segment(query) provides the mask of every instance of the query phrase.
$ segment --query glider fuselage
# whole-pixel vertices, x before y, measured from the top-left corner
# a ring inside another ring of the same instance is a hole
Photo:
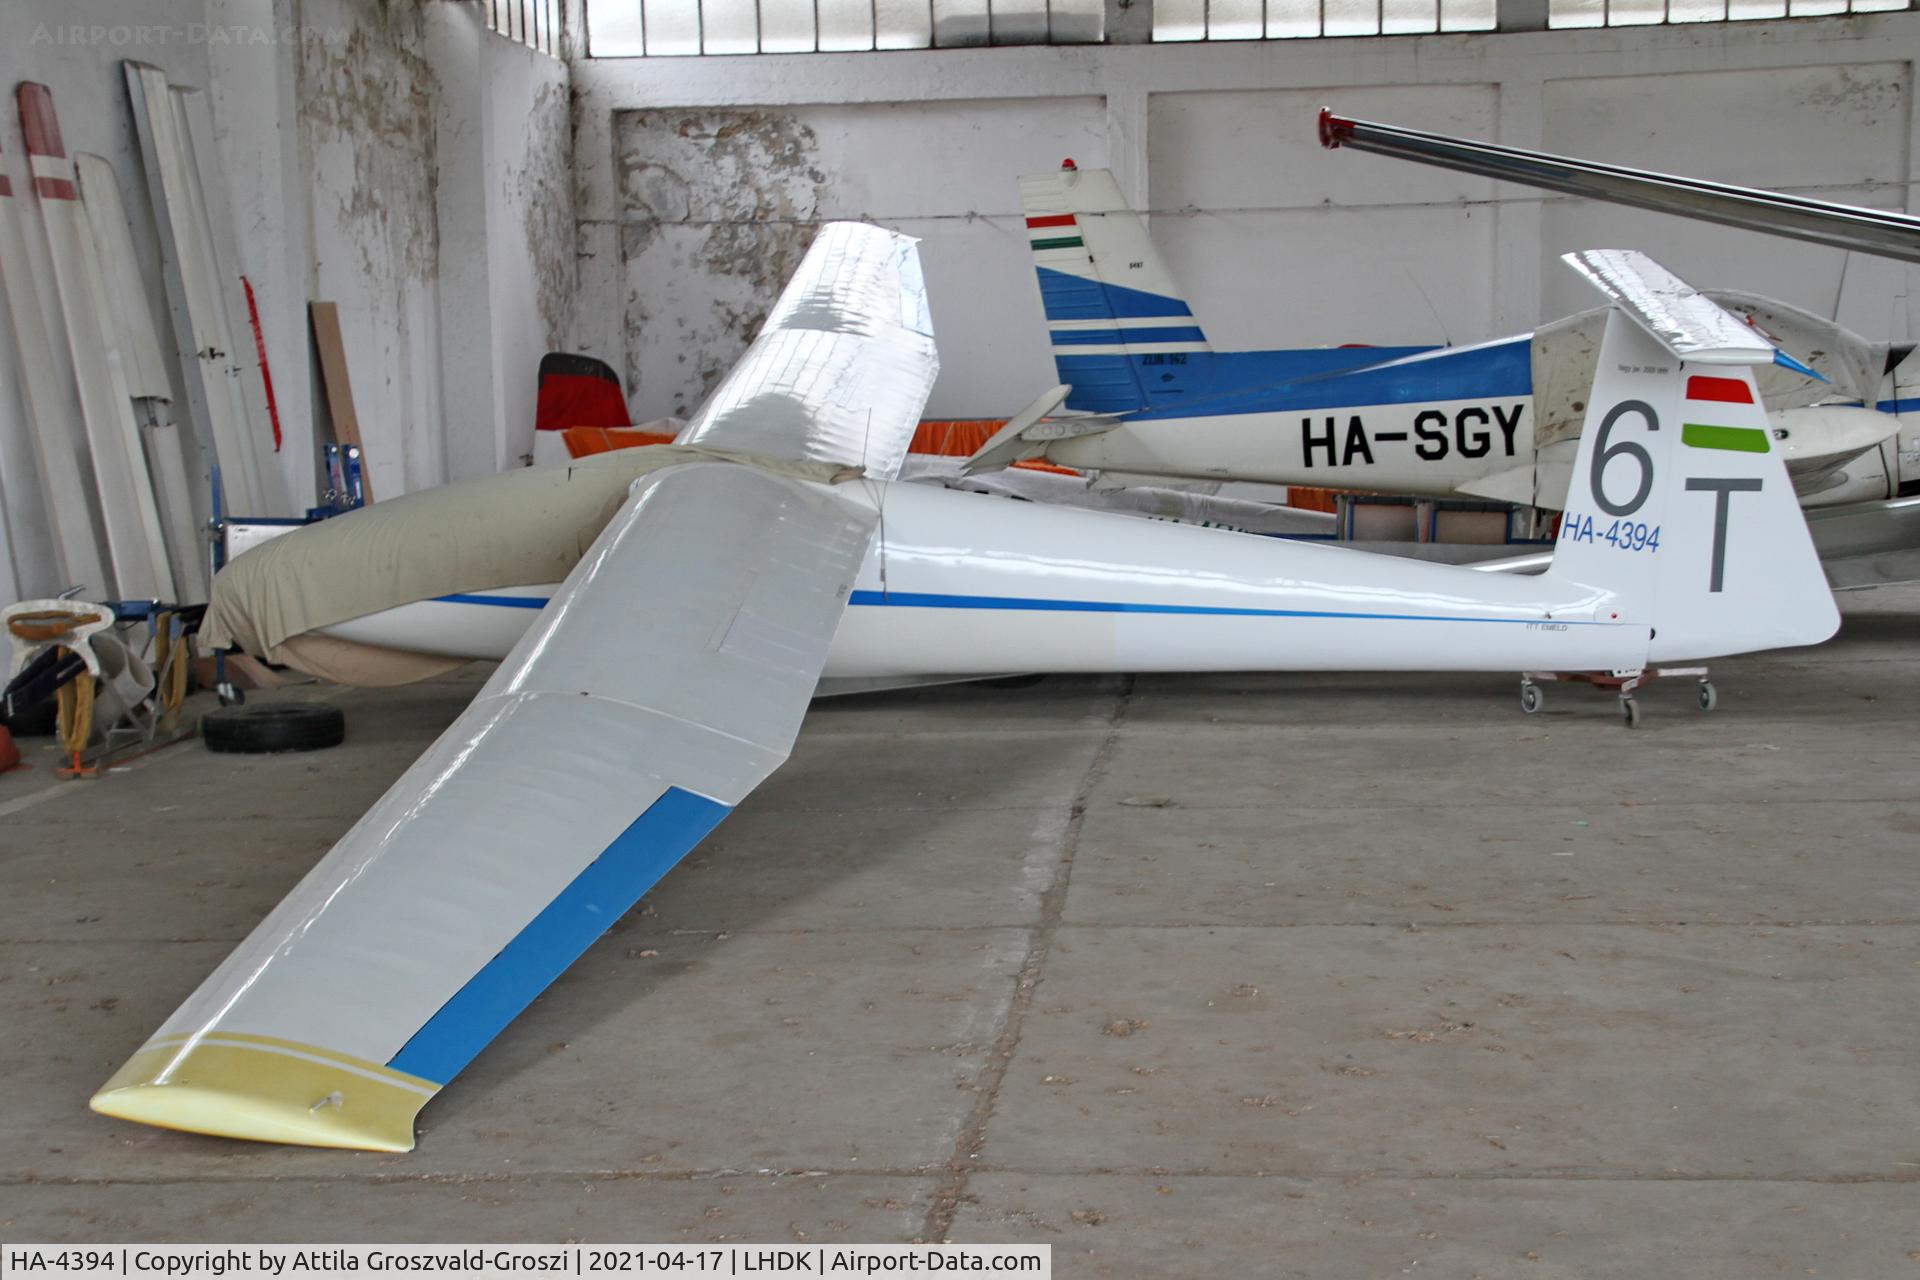
[[[844,678],[1051,672],[1416,669],[1431,670],[1606,669],[1637,666],[1647,657],[1647,626],[1609,609],[1610,593],[1546,577],[1519,577],[1140,518],[1055,507],[902,483],[855,483],[838,489],[884,510],[880,533],[853,590],[823,675]],[[498,660],[519,639],[556,587],[546,585],[472,592],[410,604],[322,629],[339,639],[446,656]]]

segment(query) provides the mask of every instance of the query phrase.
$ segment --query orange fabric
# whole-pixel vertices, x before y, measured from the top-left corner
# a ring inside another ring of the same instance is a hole
[[[1005,420],[926,420],[921,423],[909,446],[909,452],[925,455],[956,457],[969,457],[1005,424]],[[673,442],[674,436],[628,428],[577,426],[563,429],[563,438],[571,457],[578,458],[620,449]],[[1016,462],[1015,467],[1072,476],[1079,472],[1040,460]]]
[[[1020,460],[1011,464],[1011,468],[1044,472],[1066,476],[1078,476],[1082,474],[1078,470],[1057,465],[1041,459]]]
[[[997,431],[1005,424],[1005,420],[923,420],[909,445],[909,452],[926,455],[964,457],[971,456]]]
[[[669,434],[648,432],[630,428],[613,428],[594,426],[577,426],[563,429],[563,438],[571,457],[577,458],[625,448],[659,444],[671,444],[675,437]]]
[[[1294,486],[1289,485],[1288,490],[1287,506],[1299,509],[1331,513],[1337,510],[1335,490]]]

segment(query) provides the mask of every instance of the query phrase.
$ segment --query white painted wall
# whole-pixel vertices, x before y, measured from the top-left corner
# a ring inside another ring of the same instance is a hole
[[[1916,143],[1913,61],[1920,56],[1920,14],[1865,18],[1414,38],[578,62],[574,69],[581,273],[573,342],[624,369],[636,418],[683,410],[745,344],[745,327],[777,290],[777,272],[750,270],[739,252],[760,236],[788,258],[817,218],[864,215],[922,236],[944,366],[929,409],[937,415],[1008,414],[1054,380],[1018,215],[1015,175],[1062,159],[1109,164],[1140,208],[1217,344],[1230,347],[1479,340],[1594,304],[1556,256],[1594,245],[1643,247],[1695,282],[1771,293],[1879,336],[1920,334],[1911,268],[1584,202],[1317,146],[1314,113],[1325,102],[1346,114],[1896,208],[1907,207]]]
[[[484,345],[470,323],[442,327],[442,366],[463,371],[445,384],[449,480],[492,474],[531,455],[539,357],[562,345],[574,291],[577,228],[572,205],[572,162],[568,75],[563,63],[482,31],[465,7],[440,6],[428,10],[436,61],[447,89],[442,96],[439,171],[443,189],[477,193],[478,198],[440,201],[442,244],[463,248],[441,254],[442,299],[446,315],[491,318]]]
[[[309,297],[338,303],[357,414],[376,496],[439,484],[447,479],[448,432],[412,426],[442,422],[441,312],[439,290],[442,250],[436,189],[441,95],[468,87],[442,84],[427,48],[424,17],[420,6],[351,0],[300,0],[303,29],[296,95],[301,162],[312,183]]]
[[[536,362],[560,337],[571,302],[575,247],[566,65],[485,31],[473,0],[144,0],[12,0],[0,13],[0,85],[34,78],[52,86],[69,150],[104,154],[120,175],[157,318],[167,332],[156,246],[119,63],[130,56],[160,65],[173,83],[207,89],[224,191],[235,231],[236,266],[255,286],[286,444],[278,459],[295,510],[316,502],[315,394],[305,306],[311,298],[338,302],[369,469],[379,497],[501,468],[530,449]],[[17,390],[11,332],[0,330],[0,600],[60,589]],[[0,169],[12,177],[30,237],[40,235],[11,93],[0,107]],[[38,282],[50,331],[60,333],[50,279]],[[253,339],[243,310],[233,316],[236,342],[250,352]],[[62,350],[59,380],[72,383]]]
[[[801,106],[775,111],[621,111],[613,122],[625,329],[599,346],[623,354],[629,386],[641,388],[639,420],[690,414],[735,359],[806,250],[820,221],[869,219],[924,238],[921,256],[934,299],[1005,299],[1016,308],[1030,289],[1023,222],[995,187],[1019,167],[1053,167],[1065,155],[1093,165],[1106,162],[1103,102],[1096,96],[978,101]],[[994,367],[1021,360],[1021,329],[982,324],[942,327],[942,361],[964,368]],[[602,269],[582,279],[588,289],[605,288],[609,274]]]

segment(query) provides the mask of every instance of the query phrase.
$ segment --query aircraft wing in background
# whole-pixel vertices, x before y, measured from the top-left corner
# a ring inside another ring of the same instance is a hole
[[[1319,139],[1327,149],[1348,148],[1596,200],[1667,213],[1920,264],[1920,218],[1899,213],[1572,158],[1337,116],[1324,107],[1319,116]]]

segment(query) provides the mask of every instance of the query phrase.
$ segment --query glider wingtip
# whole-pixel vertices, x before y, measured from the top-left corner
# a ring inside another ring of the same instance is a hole
[[[1330,106],[1321,106],[1317,120],[1317,130],[1320,143],[1326,149],[1338,149],[1343,143],[1351,140],[1355,124],[1353,120],[1336,116]]]
[[[150,1045],[137,1054],[89,1100],[90,1109],[102,1115],[161,1128],[251,1141],[396,1153],[413,1150],[415,1116],[440,1086],[341,1054],[259,1038],[223,1037],[219,1040]]]
[[[1810,365],[1797,359],[1782,349],[1775,348],[1772,359],[1775,364],[1808,378],[1824,383],[1831,381]]]

